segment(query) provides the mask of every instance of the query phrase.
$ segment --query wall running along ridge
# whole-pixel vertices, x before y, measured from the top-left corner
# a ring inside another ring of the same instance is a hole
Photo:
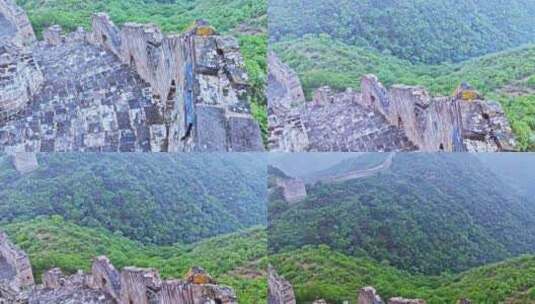
[[[162,280],[157,270],[132,267],[127,267],[120,271],[116,270],[107,257],[101,256],[94,259],[92,266],[91,273],[78,272],[72,275],[64,275],[60,268],[54,268],[44,273],[42,279],[42,285],[35,285],[29,260],[26,254],[11,244],[4,233],[0,231],[0,303],[32,303],[47,304],[68,303],[105,304],[204,304],[208,303],[231,304],[237,304],[237,299],[233,290],[229,287],[218,285],[201,267],[194,267],[184,280]]]
[[[516,142],[507,119],[499,103],[485,100],[466,84],[462,84],[452,97],[432,97],[423,87],[396,85],[387,90],[374,75],[363,76],[360,93],[349,89],[340,93],[333,93],[329,87],[318,88],[312,102],[305,102],[301,95],[302,89],[295,73],[273,54],[269,55],[269,115],[270,123],[269,146],[272,151],[377,151],[414,151],[479,152],[512,151],[516,150]]]
[[[52,26],[43,33],[44,41],[35,43],[30,41],[23,46],[14,44],[12,38],[0,40],[0,56],[8,66],[0,67],[0,99],[0,150],[31,151],[170,151],[263,151],[263,146],[259,126],[250,113],[248,80],[237,39],[219,35],[205,21],[197,21],[187,32],[177,35],[164,35],[156,25],[127,23],[121,28],[116,27],[106,14],[100,13],[92,16],[92,32],[86,32],[81,28],[65,36],[60,26]],[[10,19],[15,9],[20,16],[26,16],[22,10],[11,3],[10,7],[0,6],[0,23]],[[12,25],[4,37],[16,37],[27,31],[27,27]]]

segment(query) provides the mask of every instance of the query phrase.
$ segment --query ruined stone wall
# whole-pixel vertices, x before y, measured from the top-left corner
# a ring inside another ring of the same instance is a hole
[[[25,253],[14,246],[8,239],[6,234],[0,231],[0,281],[7,281],[10,288],[13,290],[17,291],[23,288],[31,286],[34,284],[34,280],[29,259]]]
[[[466,100],[455,97],[440,97],[432,98],[424,88],[398,85],[392,87],[390,91],[385,90],[374,75],[367,75],[362,78],[362,104],[383,114],[391,124],[403,129],[410,140],[422,151],[447,151],[451,152],[474,151],[485,152],[514,150],[515,140],[505,114],[498,103],[484,100]]]
[[[136,70],[140,77],[151,85],[158,110],[159,123],[151,125],[151,136],[157,138],[165,134],[165,139],[160,139],[163,150],[174,151],[223,151],[254,151],[263,150],[258,124],[251,118],[247,91],[248,87],[244,64],[237,41],[231,37],[220,36],[208,25],[200,21],[184,34],[168,36],[164,35],[157,26],[128,23],[120,30],[113,24],[105,14],[98,14],[93,17],[93,30],[88,40],[95,44],[102,45],[120,58],[122,62],[129,65]]]
[[[28,46],[35,42],[36,38],[33,29],[25,12],[21,8],[17,6],[14,0],[0,0],[0,41],[8,41],[20,47]]]
[[[276,270],[270,265],[268,271],[268,304],[296,304],[295,296],[292,285],[286,280],[277,274]]]
[[[471,151],[514,151],[516,143],[505,114],[498,103],[486,100],[466,83],[462,84],[452,97],[433,97],[422,87],[398,85],[393,86],[388,91],[373,74],[362,77],[360,93],[349,89],[344,92],[334,92],[328,87],[322,87],[317,89],[311,102],[291,103],[302,90],[296,75],[273,54],[270,54],[269,89],[269,147],[274,151],[338,151],[342,152],[349,151],[438,151],[456,152]]]
[[[268,110],[269,135],[268,145],[270,150],[275,152],[280,151],[303,151],[307,149],[309,145],[309,141],[301,115],[301,110],[305,105],[305,96],[299,79],[294,71],[286,65],[282,63],[275,53],[270,52],[268,55],[268,91],[267,89],[269,107]]]
[[[35,43],[32,49],[17,57],[10,56],[7,65],[0,65],[0,120],[3,115],[6,126],[0,125],[0,145],[15,146],[27,151],[151,151],[155,152],[202,151],[260,151],[264,149],[259,126],[250,113],[247,75],[237,40],[232,37],[219,36],[206,22],[197,21],[185,34],[166,36],[155,25],[128,23],[120,30],[105,13],[93,15],[91,32],[87,33],[81,28],[65,35],[59,26],[52,26],[44,31],[44,42]],[[39,70],[31,55],[36,55],[44,73],[44,83],[38,73],[23,66],[20,61],[35,70]],[[0,18],[0,25],[6,23],[7,32],[17,32],[18,28]],[[13,115],[24,109],[28,110],[18,117]],[[146,86],[151,89],[146,97]],[[138,74],[131,78],[130,72]],[[75,122],[79,117],[83,123]]]

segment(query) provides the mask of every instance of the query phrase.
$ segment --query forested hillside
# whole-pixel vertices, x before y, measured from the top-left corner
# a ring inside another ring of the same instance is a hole
[[[97,12],[106,12],[117,25],[121,25],[126,22],[153,23],[159,25],[164,32],[171,33],[181,32],[188,28],[196,19],[205,19],[220,32],[236,36],[239,40],[249,77],[251,88],[253,114],[260,124],[265,136],[267,129],[266,102],[265,91],[267,67],[266,62],[267,38],[267,0],[132,0],[101,0],[91,1],[69,0],[16,0],[17,4],[21,6],[26,10],[38,37],[42,36],[43,29],[54,24],[59,24],[68,32],[75,30],[80,25],[90,30],[91,14]]]
[[[8,156],[0,157],[0,215],[0,224],[32,219],[40,215],[58,215],[81,226],[102,228],[144,243],[171,244],[176,242],[189,243],[205,238],[265,223],[266,215],[266,166],[263,157],[257,154],[135,154],[81,154],[59,153],[59,154],[38,154],[39,168],[28,175],[21,175],[14,169]]]
[[[179,245],[159,246],[140,243],[102,229],[86,228],[64,220],[57,215],[0,226],[0,230],[6,231],[13,242],[28,253],[35,276],[39,281],[43,272],[57,266],[67,273],[73,273],[81,269],[89,272],[92,258],[101,255],[107,255],[116,267],[121,268],[126,266],[151,267],[158,269],[163,278],[182,278],[192,266],[200,266],[210,273],[218,282],[233,287],[237,293],[240,303],[264,303],[266,299],[266,280],[264,275],[266,251],[266,230],[262,227],[255,227],[234,233],[206,239],[187,245]]]
[[[535,14],[535,4],[530,0],[513,0],[504,2],[500,0],[468,0],[464,1],[448,0],[437,1],[433,0],[414,1],[410,0],[389,0],[383,1],[361,0],[356,1],[348,0],[315,0],[293,1],[275,0],[270,2],[269,10],[270,38],[273,42],[310,34],[326,33],[336,39],[352,45],[369,46],[385,54],[389,54],[415,62],[422,62],[434,64],[445,62],[456,62],[517,46],[529,42],[535,42],[535,32],[533,28],[533,18]]]
[[[397,269],[385,263],[380,263],[370,259],[350,256],[322,245],[320,246],[307,246],[299,249],[270,256],[270,262],[293,284],[298,303],[310,303],[319,298],[325,299],[329,303],[356,303],[357,291],[361,288],[367,286],[374,286],[379,294],[385,299],[396,296],[425,299],[429,304],[455,304],[460,298],[468,298],[474,303],[485,303],[490,304],[505,303],[526,304],[535,302],[535,256],[526,256],[510,259],[506,261],[477,268],[455,275],[429,276],[411,274]]]
[[[320,183],[307,187],[307,199],[290,206],[274,193],[270,199],[269,208],[269,251],[275,253],[297,249],[305,245],[327,244],[333,248],[351,256],[366,257],[415,273],[438,274],[445,272],[456,272],[526,253],[535,253],[535,202],[521,197],[515,190],[484,166],[475,156],[468,154],[396,154],[389,169],[373,176],[337,183],[324,184]]]

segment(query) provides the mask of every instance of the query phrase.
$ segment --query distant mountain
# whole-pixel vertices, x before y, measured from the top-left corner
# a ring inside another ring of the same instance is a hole
[[[20,175],[13,167],[8,157],[0,157],[0,204],[1,224],[31,219],[40,215],[59,215],[68,220],[86,227],[99,227],[144,243],[167,244],[178,242],[189,243],[208,237],[214,236],[265,223],[266,219],[266,161],[262,155],[234,153],[230,154],[142,154],[131,153],[123,154],[58,153],[38,155],[39,169],[27,175]]]
[[[372,176],[336,183],[320,183],[307,188],[307,198],[303,201],[290,206],[281,202],[279,197],[273,195],[270,200],[269,225],[269,249],[271,253],[278,253],[308,245],[326,244],[349,255],[358,256],[368,256],[378,261],[384,261],[399,268],[415,273],[438,274],[442,272],[457,272],[525,253],[535,253],[535,201],[527,199],[489,170],[475,156],[468,154],[418,154],[404,153],[395,155],[390,168]]]
[[[269,153],[268,160],[269,164],[281,170],[286,174],[292,177],[301,177],[309,175],[315,172],[330,168],[340,162],[341,160],[358,157],[361,153]]]
[[[347,158],[342,160],[336,164],[326,169],[314,172],[301,177],[306,181],[311,183],[347,174],[353,172],[361,171],[370,169],[378,166],[384,163],[391,155],[390,153],[366,153],[357,155],[353,158]]]
[[[306,0],[294,1],[272,0],[269,6],[269,17],[270,39],[275,42],[311,34],[315,35],[324,33],[336,39],[350,44],[373,48],[381,52],[412,61],[428,63],[456,62],[521,45],[530,42],[535,42],[535,31],[533,31],[533,19],[535,15],[535,3],[530,0],[467,0],[463,1],[449,0],[438,1],[434,0],[413,1],[409,0],[386,0],[382,1],[362,0],[357,1],[351,0]]]
[[[406,273],[384,263],[380,263],[369,259],[349,256],[324,245],[320,246],[307,246],[299,249],[270,256],[270,262],[278,269],[280,274],[290,281],[293,285],[298,303],[309,303],[319,298],[324,299],[329,303],[341,303],[345,301],[356,304],[357,293],[360,288],[367,286],[375,287],[384,300],[396,296],[425,299],[427,303],[432,304],[456,303],[460,298],[468,298],[474,303],[503,303],[526,304],[535,302],[535,256],[526,256],[510,259],[503,262],[483,266],[455,275],[431,276],[417,275]]]

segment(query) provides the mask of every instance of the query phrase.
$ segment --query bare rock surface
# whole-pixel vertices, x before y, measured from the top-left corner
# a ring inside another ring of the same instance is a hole
[[[415,86],[394,85],[389,89],[385,88],[374,75],[363,75],[361,82],[361,93],[349,89],[344,92],[334,92],[328,87],[318,88],[312,101],[304,102],[300,95],[302,90],[296,75],[288,66],[282,63],[274,54],[270,54],[269,87],[269,148],[274,151],[321,151],[359,152],[408,151],[482,152],[515,151],[516,141],[504,112],[499,103],[487,100],[468,84],[462,83],[453,96],[443,97],[433,97],[424,88]]]

